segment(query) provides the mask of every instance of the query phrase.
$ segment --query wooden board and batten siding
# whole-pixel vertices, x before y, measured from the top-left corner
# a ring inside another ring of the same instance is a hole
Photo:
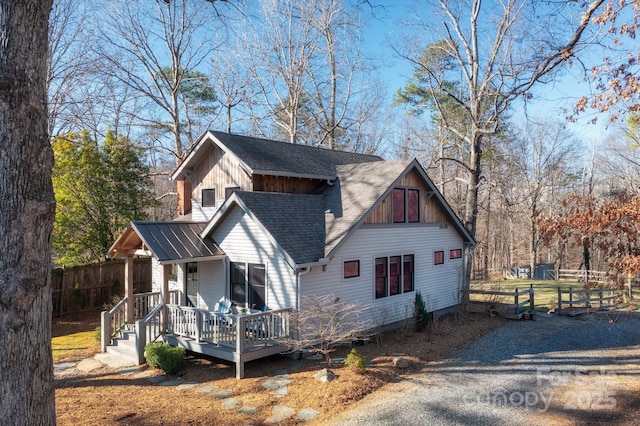
[[[299,194],[306,194],[310,193],[325,182],[325,181],[314,179],[301,178],[264,175],[254,175],[253,180],[253,191],[260,192],[273,192]]]
[[[266,269],[266,298],[265,302],[269,309],[282,309],[296,306],[296,275],[292,268],[286,261],[284,256],[262,231],[258,225],[238,207],[236,206],[216,228],[212,235],[213,239],[220,242],[220,247],[227,255],[230,262],[241,262],[259,264],[264,264]],[[250,234],[253,238],[246,238]]]
[[[192,199],[201,205],[201,191],[205,188],[216,188],[216,199],[223,199],[224,195],[225,187],[237,186],[244,190],[251,190],[251,179],[247,172],[242,169],[237,161],[231,156],[215,145],[211,144],[204,157],[194,169],[191,177],[192,187]]]
[[[452,226],[427,224],[419,225],[413,224],[399,226],[411,226],[411,232],[399,233],[397,225],[382,226],[378,225],[364,225],[358,229],[338,251],[335,256],[325,268],[313,267],[310,273],[301,277],[302,294],[306,296],[323,295],[331,292],[345,304],[369,305],[368,318],[373,326],[380,326],[381,322],[388,324],[403,320],[412,316],[412,309],[416,291],[420,291],[430,312],[456,306],[459,302],[459,281],[463,272],[463,258],[449,259],[450,250],[463,249],[463,240]],[[375,299],[375,259],[379,257],[399,256],[414,254],[414,291]],[[360,261],[360,276],[351,278],[343,278],[343,261]],[[444,251],[444,264],[434,265],[434,251]]]
[[[404,177],[400,181],[396,186],[398,188],[419,189],[420,198],[419,202],[420,216],[420,222],[425,223],[447,223],[451,225],[451,222],[443,208],[437,203],[435,198],[428,196],[432,192],[427,187],[424,182],[416,171],[412,170]],[[393,223],[393,192],[391,192],[365,220],[364,224],[384,224]]]

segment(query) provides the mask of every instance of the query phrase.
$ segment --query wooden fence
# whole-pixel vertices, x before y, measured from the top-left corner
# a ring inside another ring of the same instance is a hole
[[[564,290],[558,287],[558,304],[556,310],[557,315],[564,315],[573,316],[594,311],[603,310],[614,308],[622,301],[622,293],[620,290],[596,288],[594,289],[572,289]],[[568,294],[568,300],[562,297]]]
[[[557,281],[566,281],[585,282],[585,270],[577,270],[559,269],[558,274]],[[589,271],[588,277],[588,281],[600,284],[605,284],[607,281],[607,273],[600,271]]]
[[[125,264],[124,260],[117,259],[102,263],[73,267],[55,268],[52,272],[52,288],[53,316],[61,316],[66,314],[102,310],[104,306],[112,303],[114,295],[122,296],[124,292],[124,280]],[[134,260],[133,276],[134,280],[134,293],[143,293],[151,291],[151,258],[139,258]]]
[[[520,319],[525,314],[533,315],[535,307],[534,294],[533,286],[531,284],[528,289],[519,291],[517,288],[512,291],[500,291],[472,289],[462,291],[468,293],[468,302],[467,310],[471,312],[481,312],[496,313],[506,318],[513,319]],[[507,303],[503,300],[513,298],[513,303]],[[472,298],[472,295],[479,295],[479,298]]]

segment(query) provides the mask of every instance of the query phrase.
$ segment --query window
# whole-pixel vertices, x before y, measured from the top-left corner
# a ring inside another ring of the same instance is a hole
[[[186,268],[186,292],[185,290],[187,306],[198,307],[198,280],[197,263],[187,263]]]
[[[375,297],[377,299],[409,292],[414,291],[414,255],[407,255],[401,256],[396,256],[375,258]]]
[[[386,256],[381,258],[375,258],[375,298],[382,298],[387,296],[387,260]]]
[[[392,194],[392,214],[394,223],[416,223],[420,221],[419,196],[419,190],[415,189],[395,188]]]
[[[404,255],[403,258],[403,292],[409,292],[414,290],[414,255]]]
[[[229,265],[231,270],[230,277],[230,293],[232,302],[242,306],[247,305],[255,309],[261,309],[265,306],[266,286],[266,270],[264,265],[260,264],[247,264],[239,262],[233,262]]]
[[[434,254],[434,263],[435,265],[444,264],[444,251],[435,251]]]
[[[450,259],[457,259],[462,258],[462,249],[454,249],[450,250]]]
[[[408,199],[408,207],[407,222],[414,223],[419,222],[419,191],[415,189],[407,189]]]
[[[202,207],[215,207],[216,203],[216,189],[214,188],[205,188],[201,190],[201,197]]]
[[[393,207],[392,205],[393,211],[393,223],[401,223],[405,222],[405,190],[400,188],[395,188],[393,191],[393,201],[392,199]]]
[[[356,260],[352,261],[345,261],[343,264],[343,277],[345,278],[349,278],[358,277],[360,274],[360,264],[359,260]]]
[[[225,187],[225,199],[228,199],[234,192],[242,190],[241,189],[241,188],[237,186],[231,186],[229,187]]]
[[[389,279],[390,295],[400,294],[401,290],[400,284],[401,274],[401,256],[393,256],[389,258]]]

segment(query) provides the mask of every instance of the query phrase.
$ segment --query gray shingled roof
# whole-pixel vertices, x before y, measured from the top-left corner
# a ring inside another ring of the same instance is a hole
[[[151,250],[159,262],[164,262],[189,259],[207,258],[224,255],[222,251],[214,242],[211,238],[202,238],[200,235],[206,224],[193,222],[150,222],[134,221],[131,225],[147,247]]]
[[[277,243],[289,256],[294,264],[301,264],[315,262],[322,258],[324,253],[325,232],[324,215],[324,201],[321,195],[272,193],[239,191],[234,194],[239,200],[270,234]]]
[[[305,176],[336,177],[336,166],[348,164],[384,161],[381,157],[327,149],[310,146],[237,135],[222,132],[213,131],[209,132],[242,161],[253,171],[287,175],[291,174]]]

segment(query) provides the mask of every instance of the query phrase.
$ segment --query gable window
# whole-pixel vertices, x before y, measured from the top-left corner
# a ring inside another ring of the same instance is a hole
[[[215,207],[216,205],[216,189],[214,188],[203,188],[201,191],[201,197],[202,207]]]
[[[393,191],[393,223],[401,223],[405,222],[405,190],[401,188],[395,188]]]
[[[345,261],[343,264],[343,277],[346,278],[351,278],[360,276],[360,264],[359,260],[355,260],[353,261]]]
[[[230,187],[225,187],[225,200],[229,198],[234,192],[239,191],[242,189],[238,186],[228,186]]]
[[[454,249],[450,250],[450,259],[457,259],[462,258],[462,249]]]
[[[239,262],[231,262],[230,267],[230,291],[231,301],[236,304],[242,306],[248,306],[257,309],[261,309],[265,306],[266,286],[266,270],[265,265]]]
[[[437,265],[444,264],[444,251],[435,251],[434,254],[434,265]]]
[[[416,223],[420,220],[419,197],[419,189],[394,188],[392,195],[392,214],[394,223]]]
[[[414,255],[412,255],[381,257],[375,259],[375,298],[377,299],[409,292],[414,291]]]

